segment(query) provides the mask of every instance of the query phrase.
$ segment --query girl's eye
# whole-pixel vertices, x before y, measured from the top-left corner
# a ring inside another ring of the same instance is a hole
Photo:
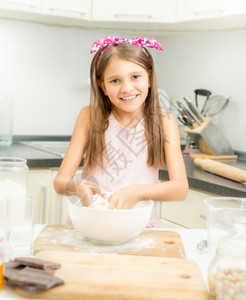
[[[118,79],[115,79],[111,80],[111,83],[118,83],[120,81]]]
[[[137,79],[141,76],[139,75],[133,75],[132,77],[133,79]]]

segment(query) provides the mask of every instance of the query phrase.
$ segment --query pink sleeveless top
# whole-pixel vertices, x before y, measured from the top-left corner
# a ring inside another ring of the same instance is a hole
[[[150,184],[158,182],[158,169],[147,166],[147,143],[144,134],[144,127],[143,120],[139,121],[136,127],[132,128],[127,128],[117,121],[112,113],[109,117],[109,125],[105,133],[105,140],[108,156],[105,155],[104,160],[104,166],[103,170],[98,166],[91,174],[99,184],[101,188],[105,189],[106,191],[113,192],[121,188],[134,184]],[[154,205],[151,219],[148,227],[159,227],[160,225],[157,215],[156,201]]]

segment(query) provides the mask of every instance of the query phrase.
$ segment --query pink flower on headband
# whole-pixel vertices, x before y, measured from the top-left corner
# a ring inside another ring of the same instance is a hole
[[[90,51],[90,53],[94,53],[101,49],[102,49],[111,45],[120,44],[126,43],[135,45],[141,48],[146,47],[150,48],[154,48],[158,50],[163,50],[163,48],[159,42],[157,40],[149,38],[141,37],[137,37],[130,39],[123,38],[117,37],[106,37],[106,38],[98,40],[99,41],[94,42]]]

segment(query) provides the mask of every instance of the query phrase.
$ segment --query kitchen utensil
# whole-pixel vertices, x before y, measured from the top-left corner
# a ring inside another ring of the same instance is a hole
[[[188,134],[186,138],[186,142],[185,149],[184,148],[183,153],[187,154],[192,153],[200,153],[200,137],[197,135],[192,134]]]
[[[93,253],[138,255],[153,256],[157,256],[179,258],[185,258],[186,256],[183,243],[179,233],[173,231],[145,229],[135,238],[124,244],[116,245],[104,245],[94,244],[85,238],[81,237],[80,232],[70,225],[46,225],[35,241],[34,246],[34,252],[35,254],[41,251],[71,251],[89,253],[93,252]]]
[[[204,170],[223,177],[239,182],[246,182],[246,171],[236,167],[220,162],[214,160],[208,159],[195,158],[194,163],[200,167]]]
[[[211,121],[209,117],[204,117],[203,120],[202,124],[197,127],[193,129],[188,128],[188,127],[184,129],[184,131],[190,134],[195,134],[200,135],[201,139],[201,148],[202,152],[206,154],[217,155],[233,155],[234,153],[230,144],[226,137],[224,135],[221,129],[218,127],[212,122]]]
[[[238,157],[237,155],[211,155],[203,153],[192,153],[188,155],[190,156],[189,157],[194,160],[196,158],[206,159],[205,158],[216,160],[221,160],[236,161]]]
[[[63,280],[66,284],[44,292],[33,294],[29,294],[17,289],[18,294],[33,298],[56,299],[71,299],[75,300],[80,299],[106,299],[119,300],[123,299],[140,300],[164,299],[181,300],[208,300],[209,296],[198,265],[193,261],[183,259],[145,256],[101,254],[73,252],[43,251],[35,255],[39,258],[63,264],[61,268],[55,271],[54,275]]]
[[[225,98],[224,96],[218,95],[213,95],[215,96],[211,96],[205,103],[203,108],[201,112],[202,114],[207,116],[212,117],[218,114],[227,106],[229,102],[229,98]]]
[[[177,101],[178,109],[180,111],[181,115],[184,115],[189,119],[191,123],[196,122],[197,122],[196,118],[192,112],[188,109],[179,101]]]
[[[80,205],[80,201],[76,197],[72,196],[67,198],[67,203],[69,211],[69,215],[72,222],[76,229],[80,231],[81,235],[97,243],[106,244],[118,244],[123,243],[139,235],[147,225],[149,221],[152,212],[153,204],[153,200],[139,201],[133,209],[108,209],[102,208],[84,207]]]
[[[195,92],[195,99],[197,109],[198,107],[198,101],[197,97],[198,95],[205,96],[206,96],[206,99],[204,103],[203,107],[201,111],[202,114],[204,107],[204,106],[208,100],[210,95],[212,94],[211,92],[205,89],[197,89],[193,92]]]
[[[183,98],[188,106],[190,110],[193,114],[199,121],[198,124],[200,125],[204,120],[203,116],[202,116],[198,110],[193,104],[190,99],[186,98],[188,97],[183,97]]]
[[[185,115],[181,116],[183,115],[178,115],[178,119],[183,125],[187,126],[192,129],[193,128],[193,124],[191,120]]]
[[[246,217],[246,198],[230,197],[211,197],[204,200],[206,206],[207,228],[208,252],[210,258],[214,257],[219,240],[224,237],[229,235],[232,231],[234,221],[240,217]]]

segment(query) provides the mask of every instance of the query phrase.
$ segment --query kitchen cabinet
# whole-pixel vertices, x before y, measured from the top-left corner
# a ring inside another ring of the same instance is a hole
[[[170,228],[185,228],[202,229],[206,228],[206,208],[203,200],[209,197],[217,196],[218,195],[202,192],[194,189],[190,189],[188,195],[186,199],[181,201],[164,201],[160,202],[160,216],[163,227]]]
[[[89,21],[91,18],[91,0],[10,0],[12,1],[4,0],[0,0],[0,17],[25,21],[30,21],[35,22],[55,25],[72,26],[83,26],[85,21]]]
[[[53,182],[58,170],[53,170],[52,173],[52,178],[51,182],[52,186],[51,191],[51,196],[50,198],[51,200],[49,208],[50,208],[49,213],[49,224],[65,224],[68,217],[67,197],[66,196],[62,196],[57,194],[53,187]]]
[[[149,0],[130,0],[118,1],[117,3],[113,0],[93,0],[93,7],[92,20],[95,21],[120,22],[139,22],[150,23],[154,22],[165,23],[171,23],[175,22],[176,18],[176,1],[170,0],[151,0],[151,4]]]
[[[17,20],[30,21],[41,22],[42,2],[42,0],[10,0],[12,1],[6,0],[0,0],[0,18],[13,19]]]
[[[28,193],[36,195],[36,201],[35,224],[65,224],[68,216],[68,211],[67,204],[65,196],[58,195],[54,189],[53,184],[54,179],[59,169],[55,168],[53,169],[29,169],[28,176]]]
[[[0,9],[6,9],[15,11],[19,11],[32,12],[40,13],[41,11],[42,0],[10,0],[12,1],[6,0],[0,0]]]
[[[0,0],[0,17],[5,18],[36,22],[53,25],[71,26],[94,29],[106,29],[136,31],[144,33],[145,31],[157,34],[176,32],[207,30],[219,30],[243,28],[246,26],[246,1],[242,0],[164,0],[132,0],[120,1],[116,3],[112,0],[10,0]]]
[[[36,197],[35,223],[40,224],[61,224],[65,222],[67,212],[66,211],[66,206],[65,197],[58,195],[54,189],[53,185],[53,181],[57,173],[57,169],[30,169],[28,173],[28,192],[35,195]]]
[[[210,18],[220,17],[238,14],[246,14],[246,1],[238,0],[181,0],[177,0],[177,22],[195,20]]]
[[[43,14],[47,15],[58,16],[77,19],[90,20],[91,18],[91,0],[43,0],[43,11],[42,9]]]
[[[36,196],[35,217],[35,223],[45,223],[49,222],[49,217],[48,219],[49,211],[49,206],[51,190],[51,177],[52,173],[51,170],[47,169],[32,169],[34,170],[29,170],[28,175],[28,187],[27,189],[29,193],[34,195]]]

